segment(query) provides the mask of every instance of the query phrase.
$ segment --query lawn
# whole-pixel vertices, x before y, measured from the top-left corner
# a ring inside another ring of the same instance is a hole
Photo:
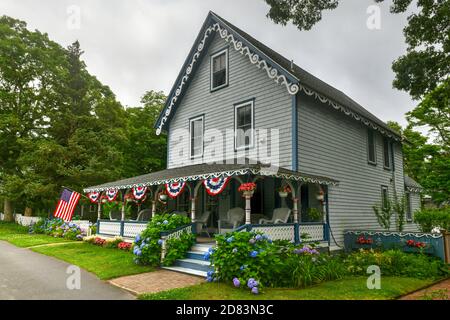
[[[133,254],[116,249],[109,249],[85,243],[71,243],[58,246],[47,246],[32,248],[33,251],[60,259],[67,262],[78,266],[97,275],[98,278],[105,280],[123,276],[136,274],[146,272],[155,271],[152,267],[136,265],[133,260]]]
[[[40,245],[50,244],[54,243],[71,242],[71,241],[66,239],[60,238],[55,238],[50,236],[44,235],[28,234],[28,227],[24,227],[17,224],[13,223],[0,222],[0,239],[8,242],[16,246],[21,247],[30,247]]]
[[[393,299],[410,292],[417,290],[434,282],[434,280],[428,279],[427,280],[411,278],[391,277],[381,277],[381,290],[367,290],[366,283],[367,278],[363,277],[356,277],[341,280],[325,282],[315,286],[303,289],[272,289],[266,288],[263,293],[256,295],[251,294],[248,289],[237,289],[229,285],[214,283],[206,283],[185,288],[171,290],[153,294],[145,294],[138,297],[143,300],[382,300]]]

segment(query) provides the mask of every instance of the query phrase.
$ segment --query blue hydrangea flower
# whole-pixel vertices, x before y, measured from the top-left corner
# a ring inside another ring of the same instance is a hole
[[[161,225],[161,222],[157,222],[157,225]]]
[[[206,278],[207,283],[208,282],[212,282],[213,280],[213,278],[209,276]]]
[[[163,240],[161,239],[159,239],[158,242],[159,245],[162,245],[163,244]]]
[[[258,294],[259,292],[258,288],[259,287],[255,286],[251,289],[251,292],[254,294]]]
[[[140,235],[138,234],[135,239],[135,243],[138,243],[141,239]]]
[[[208,250],[209,253],[213,253],[214,252],[214,248],[210,247]]]
[[[238,249],[237,251],[237,248],[235,248],[231,251],[234,253],[237,253]]]
[[[233,281],[233,285],[236,287],[240,287],[240,282],[238,278],[235,278],[231,281]]]
[[[255,250],[250,253],[250,257],[254,258],[258,255],[258,251]]]
[[[210,277],[212,277],[214,275],[214,271],[211,270],[207,272],[207,276]]]
[[[163,224],[167,225],[169,223],[166,219],[165,221],[164,219]]]
[[[259,241],[263,239],[263,237],[262,236],[258,234],[258,236],[257,234],[255,238],[257,242],[258,241]]]
[[[247,265],[242,265],[240,268],[241,271],[245,269],[246,267],[247,269]]]
[[[247,283],[247,286],[251,289],[252,289],[257,286],[258,286],[258,282],[253,278],[250,278]]]
[[[253,238],[249,240],[250,245],[251,244],[255,244],[256,242],[257,241]]]
[[[228,242],[226,243],[231,243],[234,239],[234,237],[229,237],[226,241]]]
[[[142,255],[142,251],[138,249],[136,253],[137,256],[141,256]]]
[[[203,257],[205,261],[211,260],[210,259],[211,252],[210,254],[210,252],[206,252],[204,255],[204,257]]]

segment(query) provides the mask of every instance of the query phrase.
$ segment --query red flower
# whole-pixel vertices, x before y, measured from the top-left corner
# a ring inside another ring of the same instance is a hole
[[[239,186],[238,191],[241,192],[248,191],[252,191],[256,189],[256,184],[251,182],[249,183],[244,183]]]
[[[131,243],[127,242],[120,242],[118,245],[118,249],[125,250],[125,251],[129,251],[131,249],[132,245]]]

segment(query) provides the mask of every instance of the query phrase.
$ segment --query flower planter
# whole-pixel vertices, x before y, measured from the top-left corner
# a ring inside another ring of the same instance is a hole
[[[168,195],[164,194],[160,194],[159,197],[161,201],[167,201],[168,199]]]
[[[254,193],[254,190],[250,190],[252,191],[243,191],[244,198],[245,197],[252,197]]]
[[[279,195],[281,198],[286,198],[288,194],[287,192],[281,192],[280,190]]]

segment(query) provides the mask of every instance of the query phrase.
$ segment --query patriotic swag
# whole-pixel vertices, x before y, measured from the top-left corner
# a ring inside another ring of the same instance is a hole
[[[170,198],[171,197],[173,199],[175,198],[182,193],[186,185],[186,182],[173,182],[175,183],[170,183],[166,184],[166,190]]]
[[[99,199],[100,195],[100,194],[101,193],[93,191],[95,192],[92,192],[88,194],[88,198],[90,199],[91,203],[97,203]]]
[[[76,192],[65,189],[64,189],[62,193],[56,209],[54,213],[54,217],[59,218],[60,218],[65,221],[71,221],[72,219],[75,208],[80,198],[81,194],[80,194]]]
[[[206,190],[209,195],[214,196],[215,196],[221,193],[226,187],[228,183],[230,178],[228,177],[215,177],[217,178],[212,178],[204,180],[203,183]]]
[[[110,189],[106,191],[107,200],[110,202],[114,201],[116,198],[118,194],[119,189]]]
[[[146,194],[147,190],[147,187],[138,186],[134,186],[132,190],[134,198],[137,200],[140,200],[144,198]]]

